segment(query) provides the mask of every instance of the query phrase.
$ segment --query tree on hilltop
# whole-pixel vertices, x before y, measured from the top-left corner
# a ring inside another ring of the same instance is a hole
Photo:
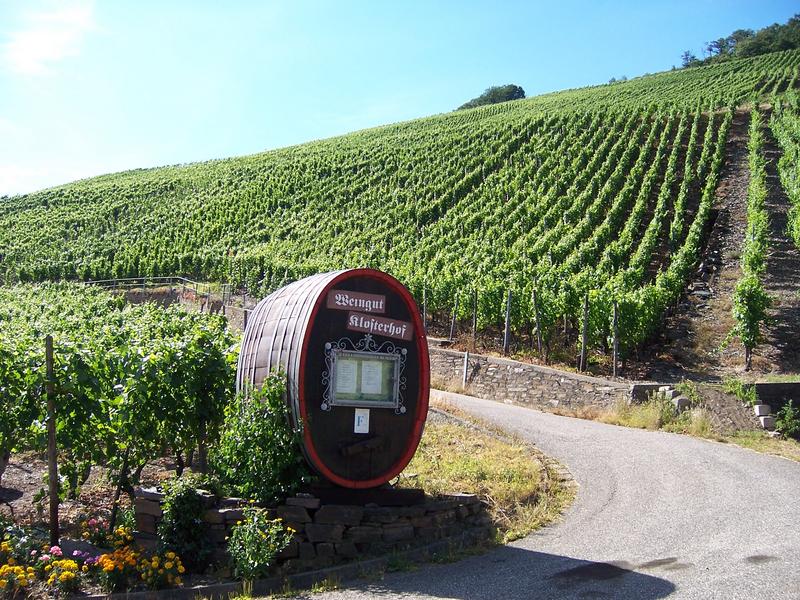
[[[682,55],[682,66],[687,67],[718,62],[735,58],[745,58],[778,51],[800,48],[800,14],[796,14],[783,25],[776,23],[756,31],[749,29],[738,29],[726,37],[706,42],[704,50],[707,57],[701,60],[697,59],[690,51],[685,51]]]
[[[479,96],[458,107],[458,110],[470,108],[525,98],[525,93],[522,87],[512,84],[508,84],[501,86],[494,86],[487,89]]]

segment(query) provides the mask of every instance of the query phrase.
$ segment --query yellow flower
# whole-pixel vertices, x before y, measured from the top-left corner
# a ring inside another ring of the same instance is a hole
[[[16,560],[13,558],[8,558],[7,564],[12,566],[16,564]]]
[[[185,568],[181,565],[179,565],[178,568],[178,573],[183,574],[185,572]]]
[[[181,585],[182,583],[182,579],[180,577],[176,577],[174,581],[176,585]]]
[[[164,568],[166,569],[170,569],[173,567],[173,563],[169,561],[168,561],[164,563]]]
[[[0,589],[4,589],[5,588],[7,584],[6,580],[2,579],[0,579]]]
[[[170,551],[168,552],[167,552],[165,556],[169,559],[171,560],[175,558],[176,556],[176,554],[174,552]]]
[[[48,572],[52,569],[52,565],[46,565],[44,569],[46,571],[44,572]]]
[[[83,565],[82,570],[84,573],[89,571],[89,567],[87,565]]]

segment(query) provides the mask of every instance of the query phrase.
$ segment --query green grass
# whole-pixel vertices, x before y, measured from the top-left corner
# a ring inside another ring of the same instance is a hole
[[[758,431],[750,432],[739,432],[723,439],[728,442],[763,453],[779,456],[792,460],[800,462],[800,442],[792,439],[776,438],[771,437],[765,433]]]
[[[767,383],[800,383],[800,374],[768,374],[759,377],[759,381]]]

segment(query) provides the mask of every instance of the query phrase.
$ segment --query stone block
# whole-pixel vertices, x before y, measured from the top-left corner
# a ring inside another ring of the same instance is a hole
[[[440,529],[436,527],[423,527],[415,529],[415,534],[418,539],[426,540],[426,541],[438,539],[440,536]]]
[[[225,509],[221,509],[218,511],[221,516],[226,523],[234,523],[242,519],[243,515],[243,508],[227,508]]]
[[[324,505],[316,513],[314,517],[314,522],[322,524],[337,524],[349,526],[355,526],[360,524],[364,515],[364,508],[359,506],[341,505]]]
[[[424,505],[415,505],[413,506],[401,507],[397,509],[398,515],[402,518],[410,518],[422,516],[426,513]]]
[[[247,501],[241,498],[233,497],[227,497],[219,500],[218,505],[219,508],[236,508],[247,505]]]
[[[223,524],[225,520],[223,515],[221,514],[219,510],[209,509],[204,512],[203,517],[203,521],[207,523],[214,524]]]
[[[311,523],[311,518],[304,507],[282,505],[277,508],[277,514],[282,520],[298,523]]]
[[[155,552],[159,544],[159,539],[157,535],[150,533],[137,532],[134,535],[135,542],[146,552]]]
[[[759,419],[763,428],[770,431],[775,429],[776,425],[774,416],[769,415],[767,416],[760,416]]]
[[[673,397],[672,401],[674,405],[677,412],[682,412],[691,408],[691,400],[684,396],[678,396],[674,398]]]
[[[207,538],[213,543],[218,545],[222,545],[226,543],[227,533],[223,527],[218,529],[214,526],[207,528]]]
[[[135,498],[134,503],[134,508],[136,513],[139,514],[149,515],[157,517],[161,517],[163,513],[161,506],[158,502],[142,498]]]
[[[164,494],[160,492],[154,487],[147,488],[141,487],[136,487],[134,493],[136,499],[141,498],[146,500],[150,500],[158,502],[162,501],[164,497]]]
[[[467,505],[474,504],[479,504],[480,500],[476,494],[466,493],[456,493],[454,494],[449,494],[447,498],[454,500],[459,503]]]
[[[434,523],[439,525],[443,524],[447,524],[453,522],[456,518],[456,514],[454,509],[436,513],[432,515]]]
[[[764,404],[759,404],[754,406],[754,412],[757,417],[767,416],[771,414],[771,409],[770,405]]]
[[[317,510],[320,506],[320,499],[307,494],[299,494],[294,497],[287,498],[285,502],[287,506],[297,506],[302,507],[308,510]]]
[[[277,554],[277,558],[283,560],[293,558],[297,558],[299,555],[299,544],[297,540],[292,540],[286,547]]]
[[[399,510],[396,510],[389,507],[368,507],[364,509],[363,520],[366,523],[391,523],[396,521],[399,517]]]
[[[135,515],[136,531],[147,534],[157,534],[156,520],[155,516],[141,513],[136,513]]]
[[[217,502],[217,497],[209,491],[205,490],[198,489],[197,492],[201,500],[203,507],[207,509],[211,508],[215,506]]]
[[[348,528],[345,537],[355,543],[372,543],[382,540],[382,529],[379,527],[362,525]]]
[[[337,554],[345,558],[354,558],[358,555],[358,551],[355,544],[351,541],[345,541],[335,544],[335,550]]]
[[[425,506],[428,513],[432,513],[444,511],[458,507],[459,502],[449,497],[444,497],[440,499],[428,502]]]
[[[316,556],[316,550],[314,544],[309,542],[307,542],[298,544],[298,555],[299,559],[305,561],[309,560],[313,560]]]
[[[310,542],[336,542],[341,541],[345,529],[343,525],[333,524],[307,523],[305,529],[305,533]]]
[[[411,519],[410,521],[413,526],[419,528],[425,528],[432,527],[434,522],[433,517],[429,516],[423,516],[421,517],[416,517]]]
[[[325,558],[332,557],[336,554],[334,544],[329,542],[324,542],[316,544],[316,548],[317,556],[321,558]]]
[[[404,540],[412,539],[414,535],[414,528],[409,524],[402,524],[398,525],[394,524],[390,524],[383,527],[383,541],[387,543],[393,543]]]

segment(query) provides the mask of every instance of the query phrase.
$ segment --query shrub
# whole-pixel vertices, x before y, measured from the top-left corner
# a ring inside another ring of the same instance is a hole
[[[800,438],[800,408],[794,407],[794,401],[792,399],[779,410],[776,416],[776,429],[787,437]]]
[[[217,447],[211,456],[211,464],[223,484],[227,485],[235,495],[256,500],[262,503],[272,503],[288,496],[308,479],[308,472],[299,445],[299,433],[290,426],[284,397],[285,385],[282,377],[274,375],[265,380],[261,389],[237,396],[235,400],[226,407],[222,435]]]
[[[270,520],[267,510],[252,506],[244,509],[243,518],[233,527],[228,544],[228,549],[235,575],[250,583],[257,578],[266,576],[278,553],[288,546],[294,536],[294,530],[284,526],[280,519]]]
[[[723,389],[726,393],[734,395],[747,405],[754,406],[759,403],[754,384],[746,384],[738,379],[732,378],[724,380],[723,384]]]
[[[172,552],[184,557],[187,567],[191,570],[200,570],[208,565],[212,550],[202,525],[202,515],[205,508],[203,499],[196,489],[200,478],[186,474],[165,484],[165,495],[162,507],[163,515],[158,531],[161,553]]]

